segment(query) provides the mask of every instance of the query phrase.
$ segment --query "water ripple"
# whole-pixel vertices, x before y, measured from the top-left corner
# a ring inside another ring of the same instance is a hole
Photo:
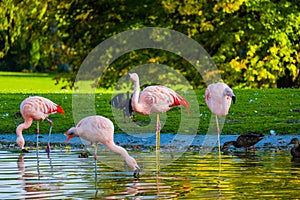
[[[197,199],[201,198],[208,199],[215,198],[234,199],[263,199],[270,198],[287,199],[298,198],[298,189],[300,185],[300,168],[298,163],[291,162],[291,158],[288,150],[275,152],[261,151],[248,154],[244,152],[232,152],[219,158],[217,152],[211,152],[201,158],[197,152],[187,152],[173,162],[165,166],[164,163],[169,155],[162,155],[158,160],[155,153],[133,151],[129,153],[134,156],[142,168],[139,179],[135,179],[132,172],[120,157],[114,156],[109,151],[101,151],[97,165],[97,177],[95,173],[95,164],[93,156],[86,158],[79,158],[82,149],[69,151],[55,150],[51,152],[51,159],[47,158],[46,153],[40,151],[38,160],[35,151],[25,154],[14,153],[7,151],[0,151],[0,199],[87,199],[91,198],[110,199]]]

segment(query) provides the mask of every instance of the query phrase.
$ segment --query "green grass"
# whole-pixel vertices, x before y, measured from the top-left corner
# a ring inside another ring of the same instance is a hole
[[[7,72],[0,72],[0,82],[1,80],[0,89],[0,93],[30,93],[28,94],[35,93],[64,93],[69,91],[67,90],[60,90],[60,89],[62,85],[55,85],[55,81],[52,78],[56,75],[43,73],[39,74],[35,73]]]
[[[235,89],[234,91],[237,98],[237,103],[231,106],[229,115],[226,118],[222,134],[240,134],[249,131],[254,131],[269,135],[270,130],[274,130],[279,134],[300,134],[300,89]],[[65,112],[65,116],[55,114],[50,116],[54,123],[53,132],[58,133],[64,132],[74,125],[72,105],[72,95],[71,91],[61,90],[59,86],[55,86],[51,76],[47,74],[0,73],[0,116],[1,120],[0,127],[0,133],[14,133],[17,126],[24,121],[22,118],[15,118],[15,114],[19,111],[19,106],[22,100],[29,96],[40,95],[50,99],[64,108]],[[199,125],[197,131],[198,134],[206,134],[209,124],[211,118],[211,114],[206,105],[203,98],[204,90],[196,91],[197,99],[194,105],[199,105],[199,112],[193,112],[190,117],[183,115],[186,120],[183,126],[188,133],[190,127],[198,126],[193,123],[199,119]],[[115,118],[113,113],[120,113],[119,119],[122,119],[122,112],[115,112],[109,103],[112,96],[111,91],[98,91],[95,95],[95,105],[91,106],[95,109],[97,114],[105,116],[115,122]],[[167,118],[161,133],[177,133],[181,119],[181,111],[185,113],[185,110],[180,108],[172,108],[167,114]],[[150,117],[146,116],[136,115],[136,120],[139,125],[148,125]],[[45,121],[40,124],[41,133],[48,133],[49,124]],[[119,128],[125,123],[118,121],[115,125],[116,133],[125,132]],[[35,133],[35,123],[32,127],[24,131],[24,133]],[[86,112],[84,105],[91,105],[90,102],[85,102],[82,108],[83,116]],[[189,99],[189,92],[185,96]],[[148,132],[155,132],[152,129]],[[191,108],[192,112],[195,108]]]

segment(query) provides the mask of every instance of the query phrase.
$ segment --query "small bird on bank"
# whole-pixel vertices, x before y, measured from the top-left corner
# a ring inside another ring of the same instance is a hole
[[[292,161],[296,159],[299,160],[300,158],[300,149],[299,140],[297,138],[293,138],[288,145],[293,144],[294,144],[294,148],[293,146],[291,150],[290,151],[290,152],[293,158],[292,157]]]
[[[216,116],[216,122],[218,138],[218,145],[219,155],[220,153],[220,131],[218,119],[218,115],[223,117],[229,114],[228,113],[228,112],[231,105],[231,100],[234,104],[236,100],[236,98],[232,89],[226,84],[221,82],[217,82],[219,83],[210,84],[205,91],[205,97],[204,95],[205,101],[206,103],[211,112],[215,114]]]
[[[189,102],[181,96],[171,89],[167,87],[159,85],[153,86],[149,86],[145,88],[140,93],[140,87],[139,78],[138,74],[134,73],[129,73],[128,76],[132,81],[134,85],[134,90],[132,98],[132,106],[134,111],[140,114],[145,115],[149,115],[155,113],[157,121],[156,124],[156,150],[159,151],[160,149],[160,134],[161,126],[159,118],[159,113],[168,112],[172,107],[181,105],[184,106],[188,114],[190,113],[189,108]]]
[[[48,144],[46,150],[49,158],[50,150],[50,138],[53,125],[53,122],[47,117],[51,114],[58,113],[64,114],[64,112],[63,108],[46,98],[38,96],[31,96],[33,97],[29,97],[22,101],[20,105],[20,112],[24,120],[24,123],[21,123],[16,129],[17,139],[16,141],[19,147],[23,152],[27,152],[24,147],[25,145],[25,141],[22,132],[24,129],[28,129],[31,125],[34,120],[37,121],[37,127],[36,131],[37,135],[37,145],[36,143],[37,149],[37,154],[38,152],[38,148],[39,126],[39,121],[42,121],[46,119],[50,124],[49,134],[48,139]]]
[[[238,137],[236,141],[233,141],[225,142],[222,148],[222,151],[227,151],[230,146],[232,145],[237,148],[245,147],[245,152],[247,152],[249,147],[253,146],[253,150],[255,151],[255,147],[254,145],[263,139],[264,135],[259,133],[253,132],[249,132],[244,134],[243,134]]]
[[[101,143],[106,146],[110,150],[115,153],[117,153],[122,156],[129,167],[134,170],[134,177],[138,178],[140,168],[137,163],[135,159],[129,155],[127,151],[122,147],[115,144],[114,141],[114,126],[110,119],[98,115],[92,116],[86,117],[80,120],[75,127],[70,128],[65,134],[67,137],[66,142],[68,142],[71,138],[75,137],[79,137],[94,144],[95,151],[94,155],[95,163],[95,176],[96,174],[96,170],[97,154],[98,144]]]

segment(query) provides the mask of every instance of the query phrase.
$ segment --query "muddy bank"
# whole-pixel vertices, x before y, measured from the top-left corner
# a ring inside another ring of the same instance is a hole
[[[161,145],[162,149],[171,149],[181,151],[197,151],[203,147],[208,148],[212,150],[216,150],[217,140],[217,135],[195,135],[173,134],[161,134]],[[128,149],[139,150],[155,150],[155,134],[149,134],[115,134],[114,139],[116,144],[120,145]],[[291,147],[286,145],[289,143],[292,138],[296,137],[300,138],[300,136],[292,135],[266,135],[263,140],[262,140],[255,145],[257,149],[274,150],[276,151],[290,148]],[[71,139],[68,143],[64,143],[66,138],[63,134],[51,134],[51,147],[54,149],[74,148],[78,149],[84,148],[85,145],[91,144],[78,138]],[[17,148],[16,143],[16,134],[1,134],[0,137],[1,142],[0,147],[1,150],[9,148]],[[28,134],[23,136],[26,142],[26,146],[30,149],[34,149],[36,145],[36,134]],[[221,135],[221,144],[228,141],[235,140],[239,135]],[[40,134],[39,139],[40,145],[42,149],[47,145],[48,135],[44,134]],[[231,146],[230,150],[235,150],[235,148]],[[239,149],[243,151],[243,148]]]

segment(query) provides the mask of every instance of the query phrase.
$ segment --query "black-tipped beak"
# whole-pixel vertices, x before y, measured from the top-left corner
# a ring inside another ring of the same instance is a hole
[[[25,149],[20,150],[24,153],[29,153],[29,151]]]
[[[232,101],[234,105],[236,101],[236,97],[234,96],[232,96]]]
[[[140,169],[137,165],[137,169],[135,170],[134,171],[133,175],[135,179],[138,179],[139,177]]]
[[[130,75],[129,73],[126,77],[126,81],[129,81],[130,77]]]

